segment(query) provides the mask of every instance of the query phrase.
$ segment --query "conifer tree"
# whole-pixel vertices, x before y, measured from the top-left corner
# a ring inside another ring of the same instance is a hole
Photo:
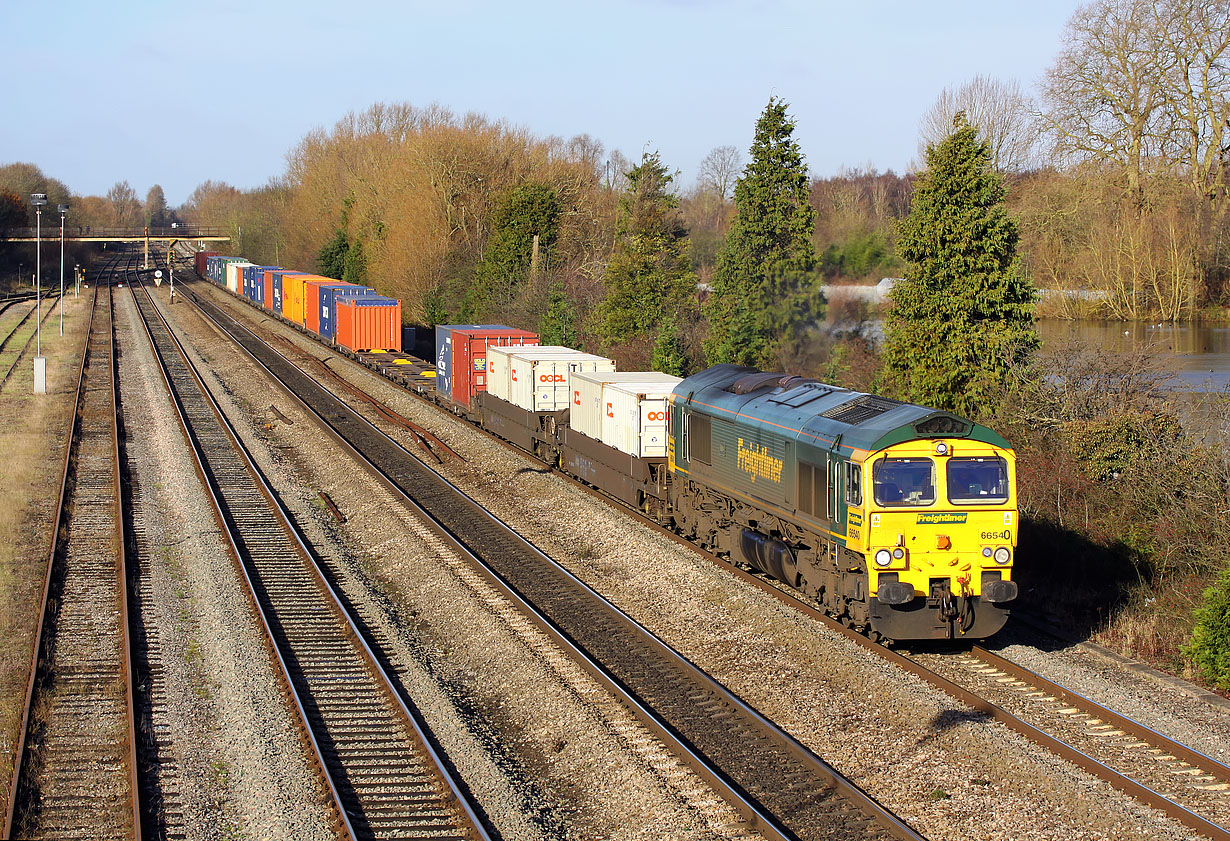
[[[1195,623],[1191,637],[1183,652],[1198,668],[1206,681],[1222,690],[1230,690],[1230,564],[1221,571],[1214,584],[1205,591],[1203,605],[1194,612]]]
[[[340,279],[346,282],[361,285],[367,285],[366,257],[361,242],[357,240],[349,244],[343,260],[343,268]]]
[[[335,231],[334,237],[321,248],[317,257],[318,271],[322,276],[341,280],[345,272],[346,260],[350,248],[346,232],[340,228]]]
[[[677,317],[673,314],[661,323],[653,348],[650,365],[653,370],[681,377],[688,376],[690,366],[687,352],[680,334]]]
[[[642,162],[627,173],[628,186],[620,201],[615,245],[605,273],[606,296],[599,306],[596,316],[599,332],[608,346],[648,336],[659,327],[665,315],[693,305],[696,295],[696,276],[691,267],[688,233],[679,210],[679,199],[669,191],[673,178],[656,152],[643,155]]]
[[[555,191],[549,184],[535,182],[526,182],[508,192],[493,212],[491,221],[492,229],[483,259],[475,269],[475,282],[467,297],[469,306],[479,312],[489,310],[510,300],[530,275],[534,237],[538,236],[539,264],[546,267],[558,233],[562,209]]]
[[[542,345],[556,345],[575,348],[579,341],[576,308],[566,293],[565,285],[557,282],[552,286],[546,309],[540,322],[539,332]]]
[[[747,167],[735,186],[736,215],[719,256],[706,314],[710,323],[710,337],[704,345],[710,363],[729,362],[769,367],[776,364],[777,350],[784,343],[798,340],[807,324],[817,318],[822,310],[812,240],[816,214],[809,201],[809,182],[804,157],[793,135],[795,124],[784,101],[772,97],[758,121]]]
[[[1000,404],[1010,368],[1039,346],[1033,313],[1035,288],[1022,274],[1015,254],[1019,229],[1004,207],[1005,188],[1001,177],[992,170],[989,144],[981,140],[962,114],[957,114],[952,135],[927,150],[927,170],[920,174],[914,190],[911,213],[899,226],[898,252],[908,265],[903,279],[890,292],[891,307],[887,320],[882,385],[901,398],[974,417],[984,417]]]

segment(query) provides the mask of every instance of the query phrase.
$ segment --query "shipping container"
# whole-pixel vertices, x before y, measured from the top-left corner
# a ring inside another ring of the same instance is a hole
[[[567,352],[535,353],[533,349],[509,355],[509,403],[530,412],[553,412],[568,409],[570,405],[569,377],[572,372],[614,372],[615,361],[604,357],[564,348]]]
[[[487,357],[487,393],[504,401],[510,401],[511,366],[510,355],[523,351],[532,352],[543,358],[553,355],[572,352],[569,348],[559,346],[525,345],[516,344],[507,346],[489,347]]]
[[[375,350],[400,351],[402,347],[401,340],[401,302],[395,299],[375,295],[339,298],[336,304],[336,318],[335,343],[356,352]]]
[[[265,296],[265,279],[267,271],[280,269],[280,266],[249,266],[244,269],[246,291],[244,296],[257,305],[263,305]]]
[[[282,286],[282,313],[283,317],[301,326],[306,326],[307,293],[305,286],[309,281],[338,282],[331,279],[311,274],[284,274]]]
[[[199,276],[204,279],[207,277],[206,270],[207,264],[206,262],[209,257],[218,256],[221,252],[211,251],[200,251],[194,253],[194,269]]]
[[[538,337],[536,333],[502,325],[436,325],[436,360],[437,368],[436,387],[439,394],[466,410],[470,410],[475,394],[486,391],[486,354],[489,346],[538,345]]]
[[[307,327],[325,338],[333,339],[335,334],[336,304],[339,299],[378,295],[375,290],[364,286],[338,281],[327,283],[313,281],[305,286],[305,293],[308,298],[308,304],[304,306],[312,311],[307,314]]]
[[[297,276],[302,276],[307,273],[297,271],[275,270],[267,273],[269,307],[274,313],[283,314],[283,278],[288,275]]]
[[[249,261],[235,261],[227,264],[225,269],[226,273],[225,278],[225,284],[228,290],[237,295],[242,295],[242,271],[244,267],[252,265]]]
[[[619,451],[644,458],[666,458],[667,421],[671,392],[681,382],[681,378],[657,372],[644,372],[640,382],[615,381],[602,384],[600,404],[602,442]]]
[[[671,393],[680,380],[676,377],[658,372],[576,373],[570,377],[571,408],[569,424],[573,430],[627,453],[642,456],[664,456],[666,420],[664,413]],[[645,439],[646,446],[633,447],[634,439],[630,431],[636,428],[638,436],[649,432],[648,426],[638,427],[640,420],[657,424],[652,435]],[[633,395],[637,396],[635,406],[629,403]],[[643,452],[648,448],[656,450],[660,447],[660,452]]]
[[[207,270],[206,274],[207,278],[218,285],[225,286],[226,282],[226,266],[234,262],[244,262],[239,258],[222,255],[214,255],[207,258],[206,262]]]

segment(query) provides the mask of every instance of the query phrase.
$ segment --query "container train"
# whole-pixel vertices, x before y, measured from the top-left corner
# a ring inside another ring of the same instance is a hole
[[[568,348],[540,346],[537,334],[497,324],[437,325],[434,388],[419,387],[429,399],[733,562],[743,563],[815,598],[836,618],[883,641],[989,637],[1005,624],[1018,589],[1013,576],[1019,521],[1015,488],[1015,455],[1011,445],[991,429],[952,414],[821,383],[812,379],[721,364],[684,379],[655,372],[616,372],[614,361]],[[209,257],[209,278],[352,352],[373,349],[342,324],[345,311],[388,303],[358,303],[375,292],[321,290],[338,282],[267,267],[246,267]],[[374,349],[401,350],[399,341],[376,342]],[[321,312],[316,321],[300,310],[312,306]]]
[[[355,352],[379,350],[401,351],[401,301],[380,295],[372,288],[308,273],[288,270],[278,266],[261,266],[237,257],[226,256],[213,252],[197,252],[194,256],[194,266],[198,275],[316,335],[325,341]]]

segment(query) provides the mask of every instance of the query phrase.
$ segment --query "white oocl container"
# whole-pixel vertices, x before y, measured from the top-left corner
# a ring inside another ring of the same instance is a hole
[[[670,395],[682,379],[658,372],[610,372],[606,373],[576,373],[571,376],[571,408],[569,424],[572,429],[622,452],[647,458],[666,456],[667,415]]]
[[[533,345],[520,344],[501,347],[488,347],[487,362],[487,391],[494,396],[511,403],[511,355],[529,354],[544,358],[550,358],[577,354],[579,351],[561,346]]]
[[[508,402],[525,410],[535,412],[551,412],[570,408],[569,376],[575,372],[614,371],[615,363],[611,359],[563,347],[544,346],[519,349],[506,354],[508,367]]]
[[[240,294],[243,286],[242,277],[243,267],[253,265],[251,262],[231,262],[226,265],[226,287],[232,292],[236,294]]]

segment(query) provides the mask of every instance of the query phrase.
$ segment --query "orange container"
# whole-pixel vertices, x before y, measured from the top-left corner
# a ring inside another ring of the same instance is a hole
[[[283,317],[306,328],[306,303],[305,282],[314,281],[336,282],[322,276],[308,274],[304,275],[283,275],[283,288],[282,313]]]
[[[338,299],[336,303],[337,316],[335,342],[339,345],[354,351],[386,350],[401,351],[401,301],[380,296],[368,296],[347,299]]]

